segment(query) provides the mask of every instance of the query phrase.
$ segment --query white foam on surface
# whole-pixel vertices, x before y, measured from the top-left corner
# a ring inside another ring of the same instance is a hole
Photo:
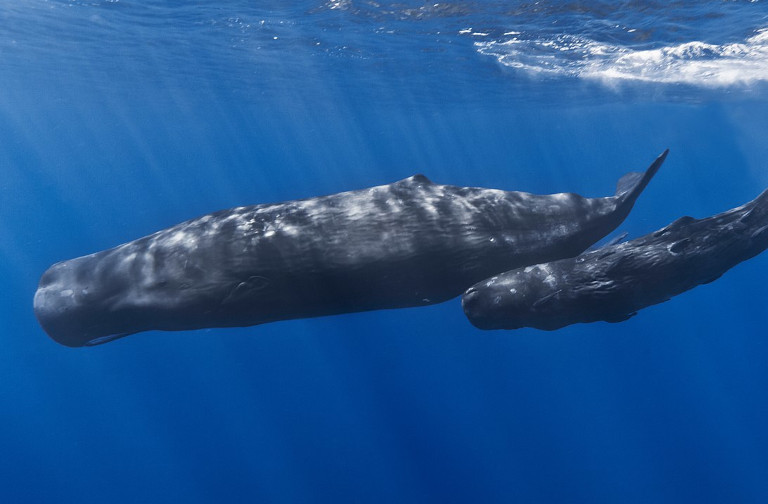
[[[641,50],[596,41],[572,35],[561,35],[545,39],[527,39],[516,35],[510,39],[502,41],[479,41],[474,44],[480,53],[496,58],[502,65],[534,74],[599,80],[609,84],[624,81],[639,81],[668,84],[682,84],[715,88],[753,84],[768,81],[768,27],[756,31],[754,35],[739,43],[716,44],[694,41],[651,49]]]

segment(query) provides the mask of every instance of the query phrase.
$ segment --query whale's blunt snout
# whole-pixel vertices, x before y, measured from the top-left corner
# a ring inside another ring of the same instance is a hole
[[[123,287],[126,281],[118,275],[107,277],[96,275],[93,256],[85,256],[54,264],[41,277],[33,301],[33,309],[38,322],[52,340],[69,347],[79,347],[100,345],[149,328],[141,319],[142,312],[133,305],[124,302],[126,296]]]
[[[33,300],[33,308],[36,317],[41,326],[50,337],[59,343],[68,346],[81,346],[72,333],[70,326],[71,312],[76,308],[75,292],[70,288],[65,287],[64,277],[66,277],[67,269],[66,263],[57,263],[52,266],[42,275]]]
[[[490,306],[495,302],[499,302],[494,297],[482,292],[482,286],[479,290],[476,286],[472,286],[463,293],[461,302],[464,313],[472,325],[479,329],[496,329],[500,328],[494,320],[493,314],[498,311],[498,307]]]
[[[86,345],[90,339],[84,324],[89,320],[85,299],[90,298],[88,286],[78,286],[76,267],[69,261],[53,264],[42,276],[33,300],[33,307],[36,318],[47,334],[55,341],[63,345],[71,347],[80,347]]]
[[[477,308],[478,292],[474,285],[466,290],[462,297],[461,304],[466,313],[467,310],[473,311]]]

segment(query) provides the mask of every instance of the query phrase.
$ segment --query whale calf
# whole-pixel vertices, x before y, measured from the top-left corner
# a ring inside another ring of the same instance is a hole
[[[572,324],[600,321],[619,322],[632,317],[640,309],[663,302],[694,287],[711,282],[736,265],[764,251],[768,246],[768,190],[751,202],[723,213],[699,220],[688,217],[682,217],[664,228],[634,240],[588,252],[579,256],[516,269],[490,278],[469,288],[462,297],[462,306],[471,323],[480,329],[515,329],[525,327],[553,330]]]
[[[213,327],[248,326],[267,322],[378,309],[412,307],[442,302],[458,296],[471,284],[505,270],[576,255],[613,230],[626,218],[637,198],[665,160],[666,151],[643,173],[629,173],[620,179],[615,196],[588,199],[572,193],[537,195],[521,192],[434,184],[421,174],[387,185],[301,200],[234,208],[205,215],[114,248],[55,264],[42,275],[34,300],[34,312],[43,329],[57,342],[72,347],[100,344],[136,332],[151,330],[183,330]]]

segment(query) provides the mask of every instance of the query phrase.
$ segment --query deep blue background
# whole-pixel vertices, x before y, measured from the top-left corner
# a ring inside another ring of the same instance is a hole
[[[420,172],[437,182],[546,193],[571,191],[590,196],[613,194],[615,181],[626,171],[642,170],[667,146],[672,154],[621,229],[635,236],[660,228],[681,215],[707,216],[746,202],[768,186],[768,104],[761,86],[710,88],[687,85],[624,84],[618,88],[575,78],[532,78],[502,67],[457,32],[467,27],[546,29],[558,20],[573,34],[608,15],[652,33],[637,48],[709,37],[713,44],[745,39],[768,23],[763,2],[676,2],[676,11],[631,9],[633,2],[536,3],[451,4],[443,11],[419,2],[380,6],[343,2],[250,3],[27,0],[0,5],[0,266],[0,501],[7,502],[143,503],[148,502],[623,502],[768,502],[768,287],[768,256],[757,257],[710,284],[643,312],[625,323],[575,326],[558,331],[481,332],[468,325],[457,300],[432,307],[276,323],[252,328],[140,334],[98,347],[74,350],[57,345],[37,326],[30,303],[40,274],[53,262],[107,248],[204,213],[227,207],[312,196],[382,184]],[[719,19],[722,24],[700,25],[701,33],[690,33],[698,19]]]

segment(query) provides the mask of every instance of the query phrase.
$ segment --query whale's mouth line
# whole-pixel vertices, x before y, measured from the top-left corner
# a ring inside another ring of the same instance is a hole
[[[88,341],[84,343],[84,346],[95,346],[110,342],[135,333],[135,332],[129,332],[119,333],[98,337]]]

